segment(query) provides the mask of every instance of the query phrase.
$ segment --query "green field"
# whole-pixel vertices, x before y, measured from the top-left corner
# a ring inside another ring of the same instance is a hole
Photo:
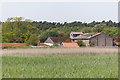
[[[9,56],[3,56],[2,59],[2,77],[5,78],[117,78],[118,76],[118,57],[116,56],[47,56],[29,57],[31,56],[27,57],[22,56],[17,57]]]

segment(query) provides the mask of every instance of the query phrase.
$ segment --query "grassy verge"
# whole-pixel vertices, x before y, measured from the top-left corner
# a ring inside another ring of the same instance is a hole
[[[4,49],[15,48],[31,48],[27,46],[4,46],[0,48]]]
[[[27,57],[19,57],[7,56],[3,56],[2,59],[2,70],[3,72],[2,77],[5,78],[117,78],[118,76],[118,60],[117,56],[49,56]]]

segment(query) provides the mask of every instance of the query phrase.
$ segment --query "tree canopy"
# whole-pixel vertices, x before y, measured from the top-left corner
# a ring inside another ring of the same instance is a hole
[[[9,18],[5,21],[7,22],[0,22],[0,35],[2,31],[2,42],[7,43],[25,43],[30,40],[30,38],[33,34],[39,37],[39,40],[43,42],[48,38],[46,37],[61,37],[63,36],[68,37],[70,36],[70,32],[76,32],[93,33],[102,32],[112,37],[114,37],[119,36],[118,32],[119,26],[118,28],[118,23],[114,22],[110,21],[112,20],[107,21],[97,22],[94,21],[90,23],[84,23],[75,21],[73,22],[68,23],[66,22],[62,23],[56,22],[38,21],[40,22],[29,20],[31,19],[26,19],[22,17],[17,17],[13,18]]]
[[[38,28],[35,27],[37,26],[33,26],[28,22],[24,21],[23,18],[19,17],[21,18],[8,18],[8,20],[7,21],[2,23],[1,26],[2,24],[2,40],[3,42],[14,43],[12,42],[16,43],[14,42],[19,43],[23,43],[27,41],[30,37],[32,34],[37,34],[38,32]]]

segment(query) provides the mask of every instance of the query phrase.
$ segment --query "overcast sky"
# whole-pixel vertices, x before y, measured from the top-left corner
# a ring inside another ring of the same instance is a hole
[[[118,2],[5,2],[3,3],[2,4],[2,14],[0,14],[2,18],[1,21],[5,21],[8,17],[23,17],[31,19],[35,21],[41,21],[58,22],[71,22],[76,21],[89,22],[87,23],[94,21],[100,21],[107,20],[105,21],[111,20],[117,22],[118,20]]]

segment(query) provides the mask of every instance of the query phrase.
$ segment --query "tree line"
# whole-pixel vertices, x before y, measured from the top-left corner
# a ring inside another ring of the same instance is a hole
[[[72,32],[76,32],[93,33],[102,32],[112,37],[114,37],[119,36],[118,31],[118,23],[114,22],[110,21],[112,20],[107,21],[97,22],[94,21],[90,23],[83,23],[78,21],[70,22],[71,23],[66,22],[62,23],[56,22],[38,21],[40,22],[29,20],[31,19],[26,19],[22,17],[16,17],[14,18],[9,18],[4,22],[0,22],[0,33],[2,38],[2,42],[5,43],[27,43],[32,44],[31,40],[35,41],[39,41],[44,42],[47,38],[48,37],[69,37],[71,31]],[[1,33],[2,31],[2,35]]]

